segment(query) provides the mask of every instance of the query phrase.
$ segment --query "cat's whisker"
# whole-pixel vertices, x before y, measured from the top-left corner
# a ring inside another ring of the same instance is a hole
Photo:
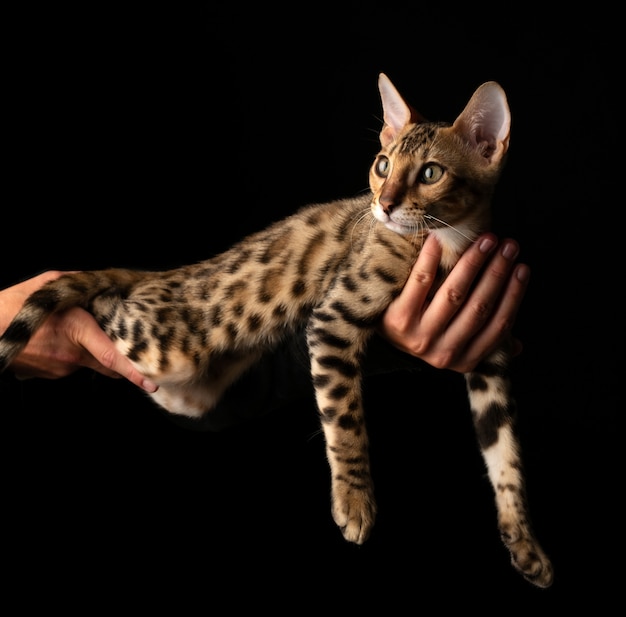
[[[373,231],[377,223],[377,219],[373,216],[370,219],[370,236]]]
[[[443,220],[428,214],[423,216],[424,218],[433,220],[451,229],[457,233],[471,242],[473,242],[475,238],[471,238],[452,225],[449,224]]]
[[[321,428],[317,430],[312,432],[309,436],[307,440],[309,442],[323,434],[323,428],[322,430]]]
[[[428,230],[428,226],[426,222],[422,219],[418,220],[413,229],[413,237],[416,243],[417,244],[421,244],[420,239],[426,235],[426,230]]]
[[[361,214],[357,213],[356,219],[353,225],[351,233],[351,243],[352,243],[354,235],[360,223],[366,219],[370,213],[370,208],[368,207],[363,209]],[[373,220],[370,220],[370,233],[373,224]]]

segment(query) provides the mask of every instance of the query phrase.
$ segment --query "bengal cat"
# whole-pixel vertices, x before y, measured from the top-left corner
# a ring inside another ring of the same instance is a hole
[[[165,271],[114,269],[66,274],[32,294],[0,340],[0,371],[4,371],[44,320],[53,312],[78,305],[90,311],[123,353],[160,388],[151,397],[168,412],[197,418],[210,413],[225,390],[263,354],[305,327],[311,374],[331,473],[332,515],[347,541],[361,544],[369,537],[377,511],[371,476],[362,395],[362,361],[368,343],[384,310],[401,291],[427,234],[436,236],[442,248],[441,274],[447,273],[472,241],[489,227],[491,200],[509,148],[510,113],[506,95],[499,84],[490,81],[478,87],[453,123],[429,122],[404,100],[389,79],[381,73],[378,84],[383,108],[383,125],[379,136],[381,145],[369,172],[370,191],[355,197],[309,205],[202,262]],[[553,567],[532,532],[525,494],[525,481],[514,424],[515,402],[511,397],[508,373],[509,354],[505,345],[465,377],[477,438],[495,494],[499,530],[515,567],[534,585],[545,588],[552,584]]]

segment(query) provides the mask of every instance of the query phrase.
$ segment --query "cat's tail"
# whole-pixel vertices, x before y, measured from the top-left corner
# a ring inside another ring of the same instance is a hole
[[[110,269],[106,270],[66,273],[57,279],[48,282],[29,296],[20,310],[15,316],[0,339],[0,373],[3,373],[47,318],[54,313],[75,307],[87,308],[92,300],[97,296],[105,293],[121,297],[126,296],[134,283],[145,277],[145,273],[137,271],[121,269]]]

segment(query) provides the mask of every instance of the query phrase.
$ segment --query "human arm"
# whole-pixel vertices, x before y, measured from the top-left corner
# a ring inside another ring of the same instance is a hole
[[[53,315],[48,318],[22,351],[14,360],[9,368],[18,378],[37,377],[53,379],[67,376],[82,367],[90,368],[109,377],[122,377],[127,379],[148,392],[155,392],[156,386],[135,369],[128,359],[115,348],[114,344],[99,326],[91,314],[81,308],[75,308]],[[48,271],[0,291],[0,333],[5,330],[28,296],[46,282],[57,278],[63,273],[59,271]]]

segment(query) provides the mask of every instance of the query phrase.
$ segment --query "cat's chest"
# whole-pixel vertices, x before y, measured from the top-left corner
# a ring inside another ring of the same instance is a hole
[[[370,230],[366,239],[360,246],[356,244],[343,261],[339,264],[336,283],[331,291],[333,295],[354,295],[354,301],[372,305],[382,309],[398,294],[406,282],[420,249],[414,242],[382,227]]]

